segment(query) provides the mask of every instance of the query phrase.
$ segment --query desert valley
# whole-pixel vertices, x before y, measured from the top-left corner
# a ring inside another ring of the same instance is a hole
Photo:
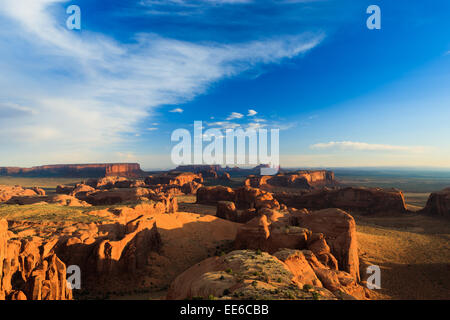
[[[369,186],[329,170],[282,170],[276,176],[259,176],[259,167],[246,169],[212,166],[181,166],[171,171],[143,172],[138,164],[114,164],[46,166],[30,168],[0,168],[0,299],[17,300],[153,299],[314,300],[450,299],[450,189],[406,192],[384,185],[380,189],[373,180]],[[380,288],[369,288],[370,266],[378,266],[380,271]],[[74,269],[81,273],[80,286],[66,286]]]

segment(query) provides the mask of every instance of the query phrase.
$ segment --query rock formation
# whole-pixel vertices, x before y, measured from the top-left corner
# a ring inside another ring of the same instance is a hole
[[[209,299],[213,298],[224,299],[258,299],[290,299],[301,300],[324,299],[367,299],[370,293],[356,282],[350,275],[344,272],[331,270],[320,263],[311,251],[304,251],[283,249],[272,256],[265,252],[257,252],[249,250],[233,251],[224,256],[209,258],[190,268],[177,277],[170,286],[167,295],[167,299],[192,299],[198,298]]]
[[[310,192],[299,195],[298,194],[278,193],[274,194],[275,199],[288,207],[303,208],[314,210],[329,208],[339,208],[350,212],[354,212],[366,214],[383,213],[402,213],[406,212],[406,208],[404,198],[402,192],[394,189],[390,190],[386,190],[378,188],[349,187],[341,189],[324,189]]]
[[[317,186],[334,185],[336,183],[334,178],[334,174],[332,171],[320,170],[302,170],[294,172],[286,173],[280,173],[274,176],[258,176],[252,175],[247,178],[244,183],[246,186],[250,186],[256,188],[266,185],[285,187],[293,187],[300,188],[309,189],[313,188]]]
[[[20,186],[8,186],[0,185],[0,203],[5,202],[9,200],[14,197],[34,196],[38,196],[45,195],[45,191],[39,188],[24,188]]]
[[[28,240],[9,240],[6,220],[0,220],[0,299],[27,300],[68,300],[72,299],[72,291],[68,288],[66,278],[66,265],[50,250],[48,245],[43,244],[38,241]],[[56,243],[51,241],[50,245]]]
[[[230,201],[235,202],[235,193],[233,189],[228,187],[220,186],[206,186],[198,189],[196,196],[196,202],[200,204],[208,204],[212,205],[217,204],[218,201]]]
[[[15,196],[6,202],[6,204],[28,205],[35,204],[55,204],[63,206],[67,206],[86,207],[91,205],[88,203],[73,196],[60,194],[44,196]]]
[[[177,172],[191,172],[195,173],[200,174],[205,178],[212,178],[217,179],[218,177],[218,172],[222,171],[222,169],[220,165],[182,165],[177,167],[174,171]]]
[[[163,204],[166,212],[169,213],[176,212],[178,207],[176,198],[171,195],[161,193],[157,193],[150,189],[146,188],[123,188],[119,189],[102,190],[88,193],[82,198],[87,202],[93,205],[111,205],[123,203],[134,203],[142,201],[153,201],[156,205]]]
[[[225,172],[219,177],[220,180],[224,182],[228,182],[231,181],[231,177],[229,173]]]
[[[450,188],[446,188],[438,192],[431,193],[427,201],[425,208],[421,212],[431,215],[443,217],[450,217]]]
[[[329,245],[331,252],[338,262],[339,269],[348,272],[358,281],[360,280],[359,269],[358,244],[356,234],[356,225],[352,216],[340,209],[323,209],[325,210],[316,211],[309,214],[301,213],[294,214],[290,221],[297,225],[308,229],[315,233],[323,234],[323,239],[314,239],[308,243],[311,251],[319,252],[311,248],[319,241],[323,243],[325,239],[327,241],[323,246]]]
[[[5,291],[6,291],[3,284],[3,273],[4,267],[3,265],[7,255],[8,245],[8,224],[6,220],[2,219],[0,219],[0,300],[4,300],[5,298]]]
[[[149,176],[145,178],[145,184],[154,191],[172,194],[172,195],[191,194],[195,194],[200,187],[202,186],[203,178],[201,174],[196,174],[189,172],[181,173],[175,172],[168,173],[156,176]]]
[[[128,219],[124,220],[124,224],[120,223],[109,226],[94,225],[86,226],[80,226],[81,229],[70,234],[70,236],[60,238],[56,246],[56,250],[63,260],[71,264],[78,264],[83,272],[83,279],[87,281],[88,285],[91,287],[110,281],[109,277],[123,277],[129,274],[134,274],[137,270],[145,267],[148,263],[148,255],[152,252],[159,252],[162,244],[160,236],[155,222],[151,218],[145,217],[141,217],[134,220],[129,220],[130,214]]]
[[[149,176],[145,178],[145,183],[148,185],[157,185],[161,184],[172,185],[182,186],[187,183],[193,182],[202,183],[203,179],[201,174],[196,174],[189,172],[182,173],[169,173],[156,176]]]
[[[235,203],[237,208],[246,209],[259,209],[264,207],[273,208],[279,208],[279,203],[273,197],[271,193],[260,189],[249,187],[242,187],[235,189],[222,186],[212,186],[210,187],[201,187],[197,192],[197,203],[214,205],[218,203],[218,201],[230,201]]]
[[[258,249],[272,253],[282,248],[299,249],[307,249],[313,251],[318,257],[322,263],[334,269],[338,268],[351,274],[356,281],[360,281],[359,269],[358,246],[356,235],[355,221],[350,215],[339,209],[326,209],[310,213],[305,210],[282,214],[274,210],[266,209],[261,211],[259,215],[240,227],[235,242],[235,249]]]

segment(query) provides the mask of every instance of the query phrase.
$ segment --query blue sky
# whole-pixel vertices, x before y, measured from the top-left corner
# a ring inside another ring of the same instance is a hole
[[[448,18],[450,3],[444,0],[431,2],[417,1],[249,0],[151,0],[129,1],[0,0],[0,165],[26,166],[55,163],[137,161],[145,168],[170,168],[171,132],[179,127],[191,130],[194,120],[202,120],[207,127],[253,127],[280,128],[281,165],[301,167],[369,166],[450,167],[450,22]],[[73,3],[81,7],[82,31],[66,29],[66,8]],[[376,3],[381,9],[381,30],[368,30],[366,7]]]

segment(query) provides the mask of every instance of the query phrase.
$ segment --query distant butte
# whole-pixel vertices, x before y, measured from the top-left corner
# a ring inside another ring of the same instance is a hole
[[[136,177],[141,176],[145,173],[141,169],[139,163],[104,163],[102,164],[65,164],[51,165],[37,166],[29,168],[13,167],[0,167],[0,176],[12,176],[35,177],[92,177],[117,176]]]

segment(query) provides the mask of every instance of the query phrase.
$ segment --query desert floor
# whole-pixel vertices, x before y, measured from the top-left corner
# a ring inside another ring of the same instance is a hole
[[[413,213],[394,216],[366,216],[354,215],[357,226],[360,255],[362,264],[381,266],[381,289],[379,293],[379,299],[450,299],[450,221]],[[172,215],[161,215],[157,220],[157,224],[161,231],[162,240],[166,245],[165,261],[158,261],[164,271],[165,266],[171,265],[170,271],[174,274],[160,274],[161,278],[174,277],[195,263],[222,250],[228,250],[227,246],[234,238],[238,224],[215,217],[215,206],[199,205],[195,204],[195,196],[179,196],[179,212]],[[37,207],[29,208],[25,206],[12,213],[10,208],[0,208],[0,217],[17,219],[20,215],[23,219],[41,220],[60,217],[65,220],[70,216],[84,222],[85,216],[81,209],[71,208],[66,212],[52,212],[61,209],[48,207],[49,212],[36,212]],[[24,179],[0,179],[0,184],[19,184],[25,186],[42,185],[50,192],[59,184],[71,182],[55,178],[36,181]],[[405,197],[409,209],[419,209],[424,206],[429,193],[425,192],[406,192]],[[133,295],[111,296],[112,299],[165,299],[166,290]]]
[[[395,217],[355,217],[357,224],[360,257],[369,264],[379,265],[381,269],[381,290],[382,298],[393,299],[450,299],[450,221],[414,214]]]

